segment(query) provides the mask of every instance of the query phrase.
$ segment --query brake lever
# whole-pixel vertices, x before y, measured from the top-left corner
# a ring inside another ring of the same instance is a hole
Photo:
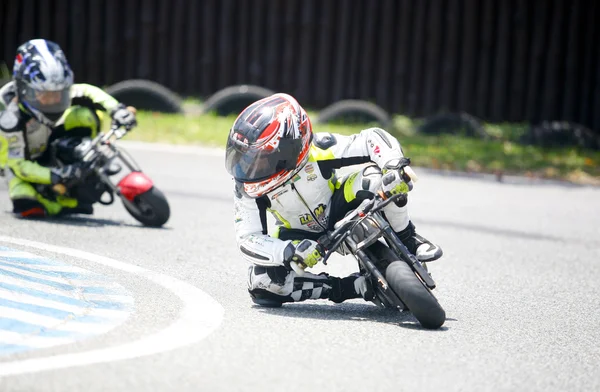
[[[382,196],[383,201],[378,205],[370,211],[374,212],[378,211],[385,207],[389,204],[398,200],[401,198],[406,196],[406,195],[402,193],[398,193],[386,199],[385,200]]]

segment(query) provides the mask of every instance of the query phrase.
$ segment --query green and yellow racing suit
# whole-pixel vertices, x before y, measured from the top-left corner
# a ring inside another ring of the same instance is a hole
[[[54,201],[44,197],[36,190],[36,184],[51,185],[51,169],[45,166],[43,161],[50,142],[65,136],[82,136],[94,137],[101,130],[104,113],[113,110],[120,102],[99,88],[88,84],[76,84],[71,87],[71,105],[52,128],[37,121],[23,110],[17,100],[14,81],[0,88],[0,98],[6,107],[0,114],[0,167],[4,165],[4,171],[9,184],[9,196],[13,203],[14,211],[18,213],[35,205],[41,205],[49,215],[56,215],[65,207],[76,207],[78,202],[74,199],[57,196]]]

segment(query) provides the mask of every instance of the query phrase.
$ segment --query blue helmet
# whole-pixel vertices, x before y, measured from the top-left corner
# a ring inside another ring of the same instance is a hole
[[[22,107],[35,118],[42,123],[52,127],[70,105],[70,88],[73,84],[73,73],[62,50],[56,43],[42,39],[35,39],[26,42],[18,47],[13,69],[13,79],[15,80],[18,99]]]

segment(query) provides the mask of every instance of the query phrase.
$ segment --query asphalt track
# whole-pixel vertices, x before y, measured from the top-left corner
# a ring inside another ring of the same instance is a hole
[[[274,310],[258,309],[250,303],[245,286],[247,267],[234,246],[230,181],[224,169],[222,151],[196,148],[165,149],[128,144],[139,163],[169,198],[173,216],[164,229],[143,228],[134,221],[119,203],[109,207],[97,206],[95,216],[49,221],[30,221],[12,218],[4,184],[0,189],[0,246],[29,253],[104,276],[134,298],[133,308],[125,321],[106,332],[61,345],[11,353],[0,353],[0,391],[318,391],[416,391],[600,391],[600,331],[600,262],[600,189],[520,181],[506,183],[442,175],[418,169],[421,179],[410,196],[411,214],[419,232],[443,245],[445,257],[429,266],[439,286],[435,291],[449,318],[441,331],[420,330],[411,314],[388,313],[358,299],[337,306],[324,301],[303,302]],[[355,261],[337,257],[330,262],[327,271],[336,275],[355,271]],[[0,307],[7,298],[0,296]]]

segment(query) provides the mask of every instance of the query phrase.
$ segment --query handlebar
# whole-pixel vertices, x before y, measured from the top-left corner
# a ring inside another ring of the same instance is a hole
[[[363,218],[376,212],[382,209],[391,203],[397,201],[406,195],[402,194],[397,194],[387,198],[382,194],[378,194],[371,199],[365,199],[357,208],[335,224],[334,230],[321,237],[325,240],[325,236],[330,240],[334,239],[347,229],[347,225],[354,222],[354,219],[357,215]],[[331,248],[326,246],[319,240],[320,243],[329,250]]]
[[[115,135],[117,140],[121,138],[129,131],[122,126],[114,122],[113,122],[109,131],[105,133],[100,131],[97,136],[93,139],[87,143],[83,143],[76,147],[77,155],[84,161],[90,161],[93,157],[89,155],[92,150],[96,147],[110,144],[110,139]]]
[[[328,259],[350,233],[349,226],[358,224],[360,221],[405,196],[404,194],[397,194],[387,198],[381,193],[376,195],[371,199],[364,199],[359,206],[348,214],[334,225],[334,230],[327,232],[316,241],[326,249],[322,262],[325,266]],[[291,261],[290,266],[300,277],[304,272],[305,265]],[[355,220],[357,215],[362,219]]]

